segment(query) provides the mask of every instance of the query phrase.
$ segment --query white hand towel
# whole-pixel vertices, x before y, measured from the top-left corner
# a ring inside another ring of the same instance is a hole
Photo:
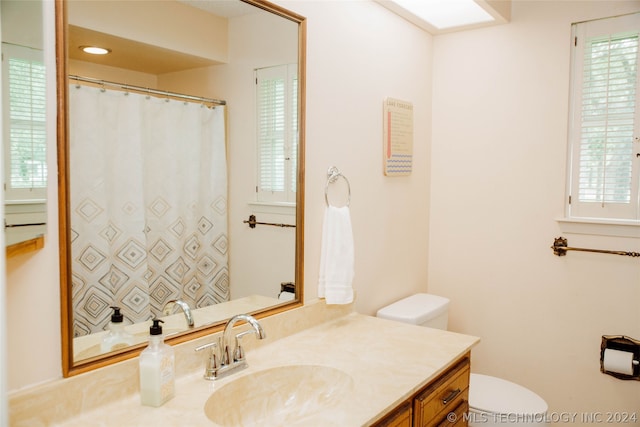
[[[354,243],[349,210],[347,206],[342,207],[328,206],[325,211],[323,228],[318,291],[318,296],[325,299],[327,304],[347,304],[353,302],[353,292],[352,283],[354,275]]]

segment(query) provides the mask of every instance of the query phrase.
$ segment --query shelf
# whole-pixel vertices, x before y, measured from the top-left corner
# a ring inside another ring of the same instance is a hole
[[[10,245],[6,247],[6,254],[7,258],[31,252],[44,248],[44,234],[37,237],[29,240]]]

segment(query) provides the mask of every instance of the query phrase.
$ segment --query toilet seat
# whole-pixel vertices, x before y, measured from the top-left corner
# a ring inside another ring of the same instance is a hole
[[[542,398],[530,390],[515,383],[499,378],[480,374],[470,373],[469,400],[470,409],[481,412],[492,414],[508,414],[541,415],[547,412],[548,406]]]

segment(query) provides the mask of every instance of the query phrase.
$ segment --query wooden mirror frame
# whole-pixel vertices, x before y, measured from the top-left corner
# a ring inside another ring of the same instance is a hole
[[[71,284],[71,253],[70,236],[71,224],[69,208],[69,156],[68,89],[67,64],[68,52],[67,7],[66,0],[55,0],[56,50],[57,118],[58,197],[60,250],[59,252],[60,274],[61,329],[63,377],[68,377],[109,365],[124,360],[136,357],[146,345],[141,344],[116,352],[73,363],[73,312]],[[306,82],[306,18],[264,0],[239,0],[297,23],[298,27],[299,125],[299,137],[296,206],[296,235],[295,276],[296,290],[296,300],[253,313],[256,318],[261,318],[299,307],[303,305],[304,279],[304,212],[305,104]],[[173,336],[166,341],[173,345],[211,334],[222,330],[224,322],[201,327]]]

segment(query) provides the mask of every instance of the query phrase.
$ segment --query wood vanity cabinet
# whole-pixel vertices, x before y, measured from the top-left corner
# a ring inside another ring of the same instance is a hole
[[[470,359],[468,355],[460,360],[451,368],[417,394],[413,399],[414,419],[413,427],[442,426],[467,426],[467,421],[463,414],[468,412],[469,379],[470,375]]]
[[[468,426],[468,405],[470,364],[470,355],[468,352],[450,368],[419,391],[413,396],[373,425],[377,427],[423,427]]]
[[[385,416],[385,417],[373,426],[377,427],[412,427],[412,401],[406,401],[398,407]]]

